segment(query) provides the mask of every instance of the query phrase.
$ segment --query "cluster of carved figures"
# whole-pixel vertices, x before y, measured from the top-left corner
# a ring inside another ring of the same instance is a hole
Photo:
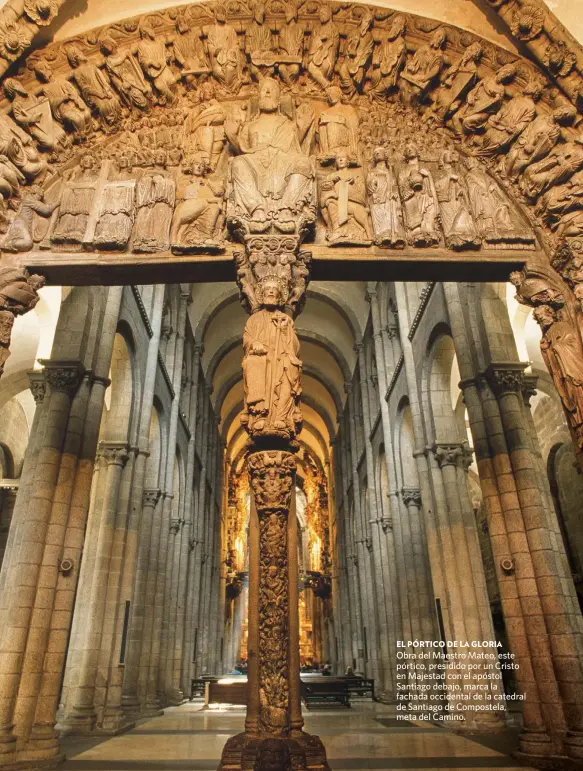
[[[381,8],[294,2],[248,5],[238,2],[224,5],[195,5],[130,20],[31,54],[20,74],[4,81],[5,109],[0,122],[0,191],[4,199],[4,250],[26,251],[32,248],[132,250],[136,252],[220,250],[239,234],[294,233],[330,246],[443,247],[462,251],[482,248],[533,248],[536,239],[512,197],[535,209],[540,221],[562,238],[583,233],[583,142],[573,126],[577,110],[528,62],[459,30]]]

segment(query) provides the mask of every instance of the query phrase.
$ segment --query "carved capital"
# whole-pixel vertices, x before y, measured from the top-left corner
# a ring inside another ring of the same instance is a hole
[[[111,442],[101,441],[98,450],[100,456],[108,466],[114,465],[124,469],[129,457],[129,447],[127,443],[119,442]]]
[[[43,402],[45,396],[46,390],[45,373],[41,370],[34,370],[27,372],[29,382],[29,386],[36,404]]]
[[[183,522],[179,517],[172,517],[170,520],[169,529],[171,533],[176,534],[178,533],[180,529]]]
[[[484,373],[492,390],[497,397],[510,393],[521,393],[523,386],[523,371],[527,365],[523,363],[515,363],[492,363]]]
[[[444,468],[448,466],[457,466],[459,461],[463,455],[463,444],[435,444],[431,449],[434,454],[440,468]]]
[[[381,526],[383,530],[384,534],[392,530],[393,528],[393,521],[391,517],[383,517],[381,520]]]
[[[276,511],[288,511],[290,506],[296,470],[296,460],[293,454],[283,451],[263,451],[250,454],[248,465],[251,485],[257,510],[260,515]]]
[[[403,487],[401,491],[402,499],[406,506],[414,505],[420,508],[422,501],[421,496],[421,492],[419,488],[407,488]]]
[[[154,489],[143,489],[143,506],[155,507],[161,495],[161,491],[158,487]]]
[[[72,398],[76,394],[85,372],[85,368],[82,362],[75,360],[74,361],[45,359],[39,359],[39,363],[43,365],[45,373],[45,378],[52,391],[64,392]]]

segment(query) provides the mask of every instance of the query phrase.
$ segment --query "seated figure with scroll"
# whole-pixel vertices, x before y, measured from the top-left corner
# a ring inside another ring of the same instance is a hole
[[[229,177],[230,185],[228,218],[231,224],[243,229],[244,233],[266,233],[273,227],[280,233],[296,234],[306,221],[314,218],[313,207],[314,172],[310,158],[301,152],[301,140],[297,124],[280,110],[280,87],[276,80],[266,76],[260,84],[258,105],[259,114],[242,125],[229,121],[225,123],[225,132],[237,156],[231,160]]]
[[[299,408],[301,363],[299,356],[299,343],[293,320],[282,310],[288,298],[286,282],[276,276],[267,276],[255,289],[261,309],[251,315],[246,324],[243,339],[244,356],[243,367],[245,406],[241,421],[252,438],[256,440],[264,436],[276,436],[286,440],[294,439],[301,429],[301,413]]]

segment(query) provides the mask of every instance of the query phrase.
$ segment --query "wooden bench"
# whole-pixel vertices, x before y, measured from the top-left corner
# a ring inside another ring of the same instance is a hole
[[[301,680],[301,695],[304,702],[308,709],[317,704],[327,706],[340,705],[350,709],[350,695],[348,687],[348,683],[344,680],[327,677],[319,679],[311,679],[308,681]]]
[[[345,676],[341,678],[347,682],[350,696],[370,698],[374,701],[375,700],[374,679],[370,679],[361,677],[349,676]]]

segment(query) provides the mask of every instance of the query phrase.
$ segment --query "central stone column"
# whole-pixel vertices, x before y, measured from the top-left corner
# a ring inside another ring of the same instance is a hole
[[[250,436],[247,459],[251,494],[251,513],[249,533],[249,635],[248,705],[245,732],[229,739],[224,749],[219,770],[316,769],[330,771],[320,738],[304,733],[300,699],[297,536],[294,500],[297,440],[303,422],[300,409],[301,373],[300,347],[293,319],[302,307],[309,275],[310,254],[300,250],[301,242],[315,222],[314,189],[315,174],[310,158],[301,151],[296,121],[280,110],[279,85],[266,77],[260,87],[257,118],[227,136],[237,156],[231,160],[231,183],[227,219],[233,238],[244,244],[244,251],[234,253],[243,308],[250,314],[243,335],[243,372],[245,403],[241,421]]]

